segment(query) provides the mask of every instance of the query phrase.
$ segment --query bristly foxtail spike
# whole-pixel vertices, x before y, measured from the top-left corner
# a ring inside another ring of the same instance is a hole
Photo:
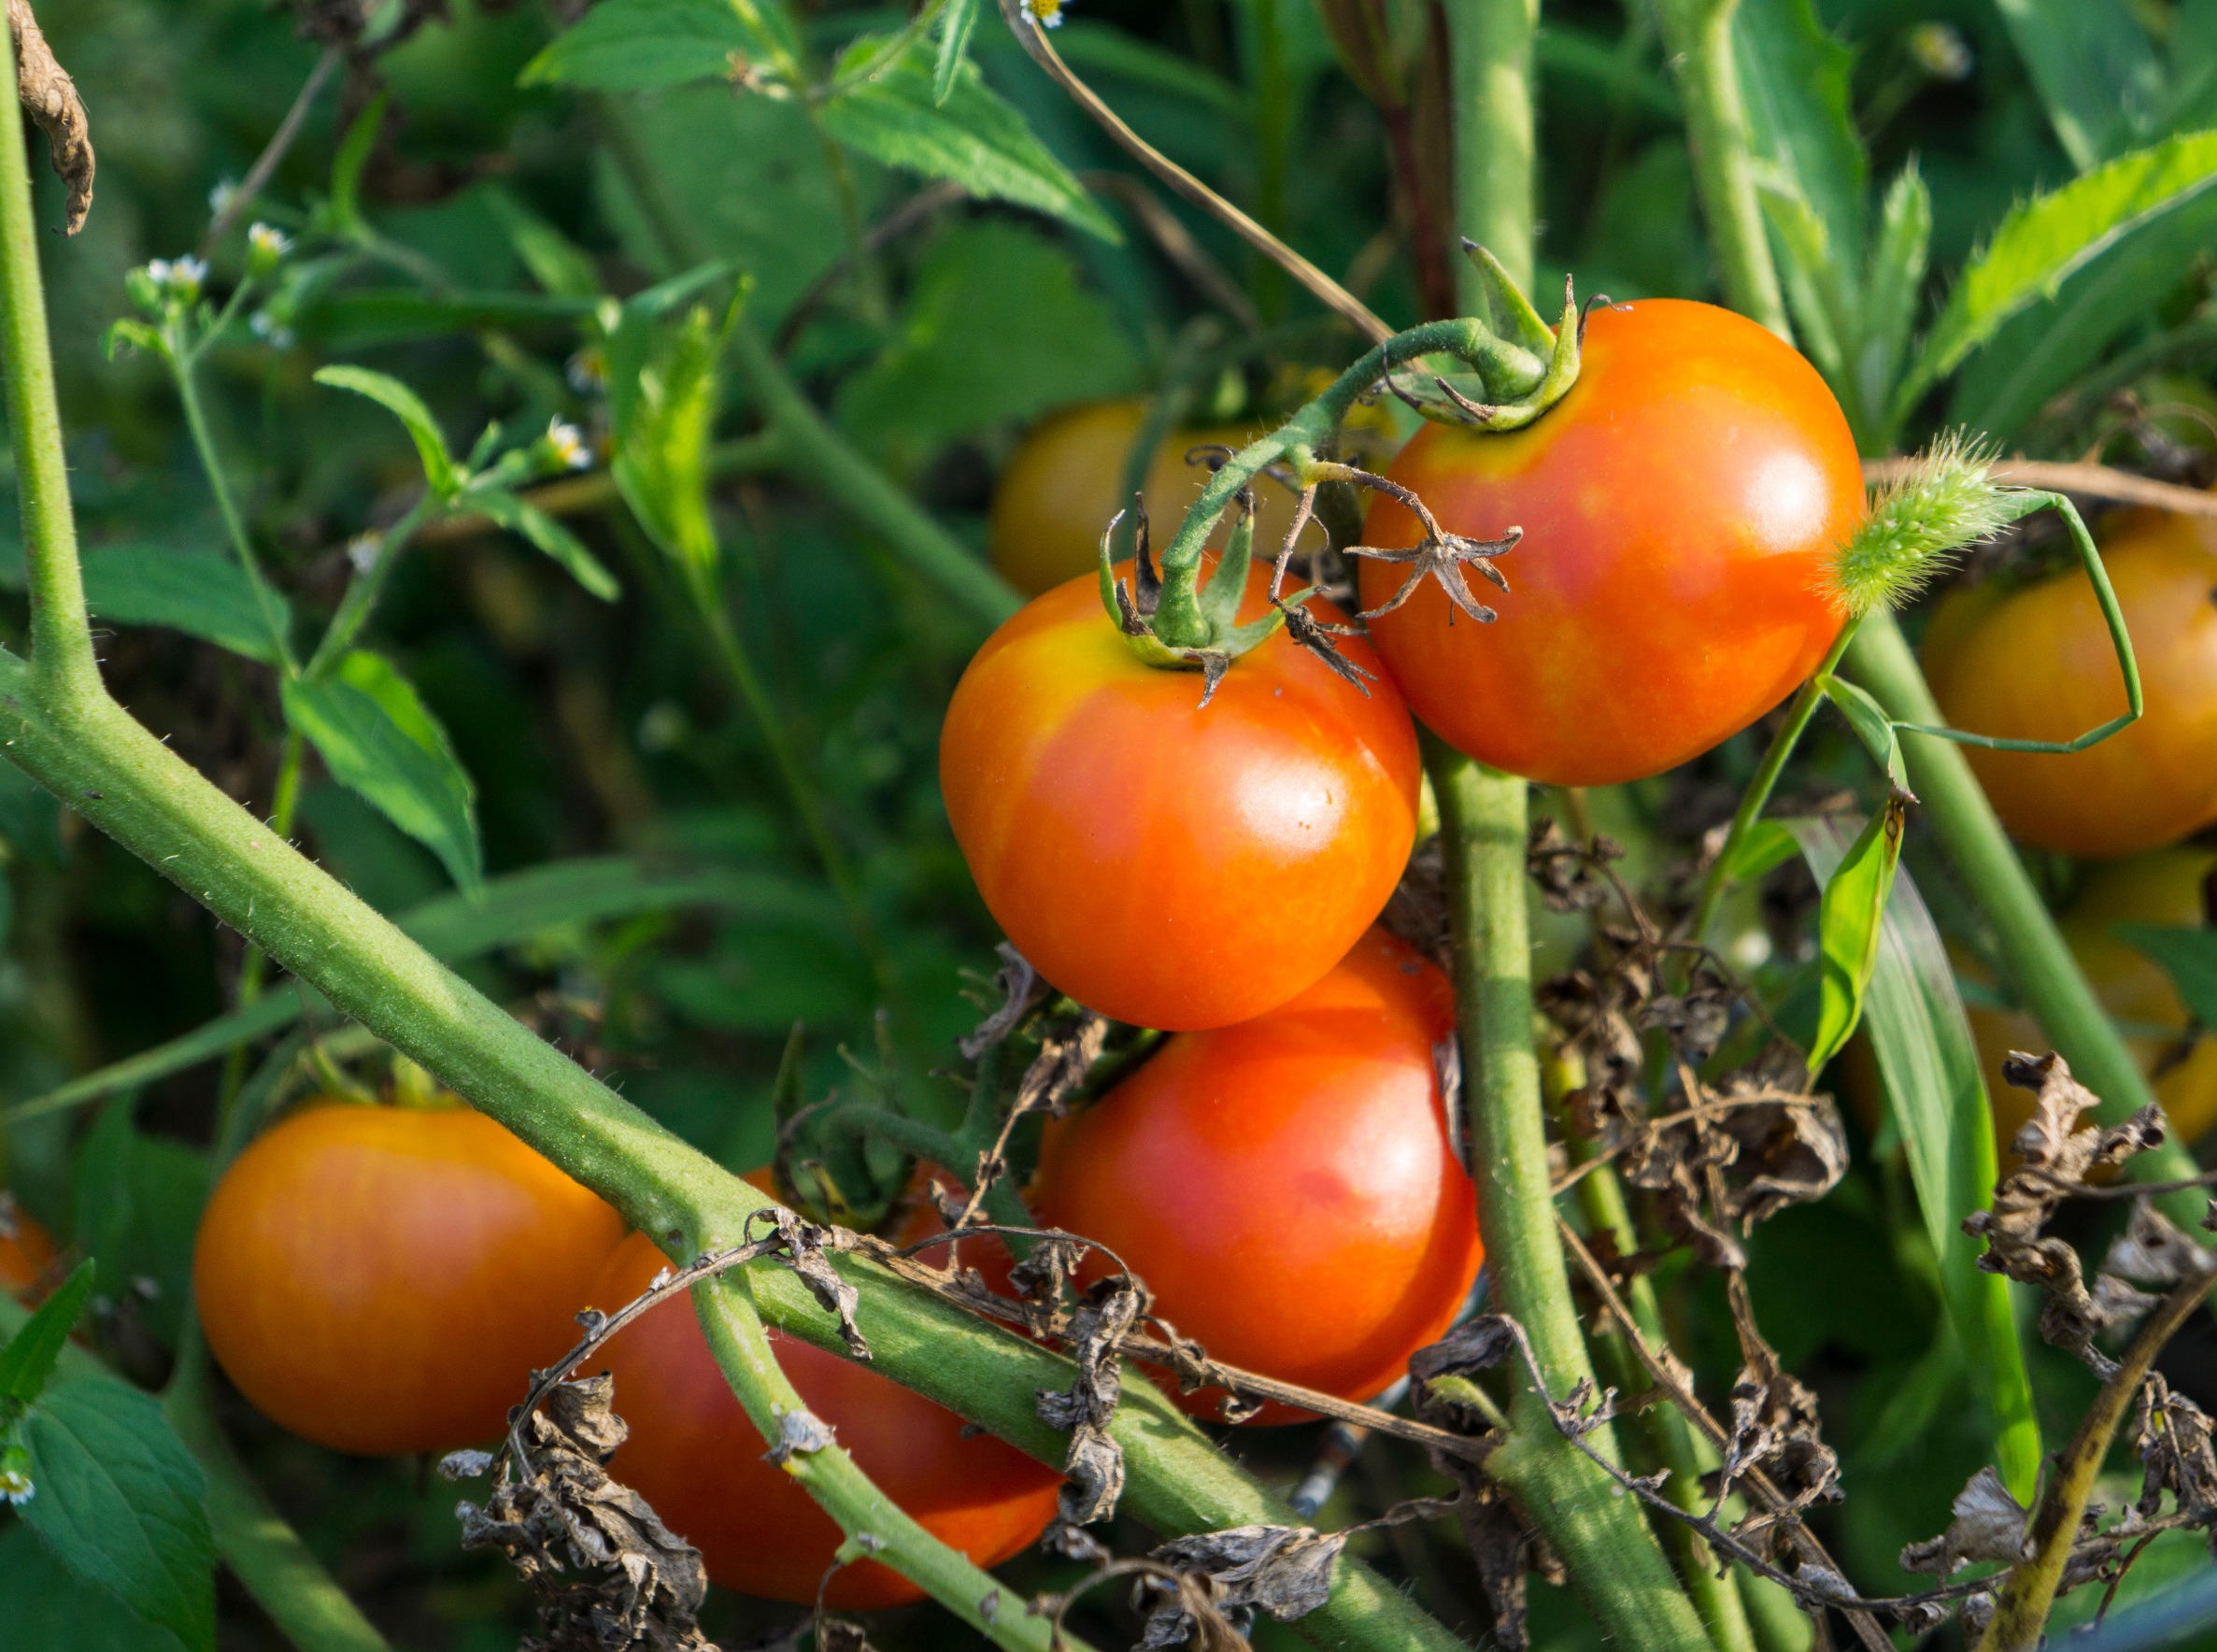
[[[1492,314],[1485,319],[1498,335],[1544,359],[1554,351],[1556,338],[1516,283],[1490,250],[1465,238],[1462,246],[1477,274],[1485,305]]]
[[[1225,549],[1199,598],[1198,606],[1202,617],[1218,636],[1229,632],[1236,623],[1238,610],[1246,588],[1251,564],[1255,520],[1252,495],[1243,489],[1236,509],[1238,514]]]
[[[1995,536],[2021,512],[2021,497],[1996,487],[1990,478],[1991,452],[1983,443],[1958,431],[1944,434],[1878,491],[1860,528],[1832,553],[1823,587],[1840,611],[1855,616],[1906,603],[1949,565],[1954,553]]]

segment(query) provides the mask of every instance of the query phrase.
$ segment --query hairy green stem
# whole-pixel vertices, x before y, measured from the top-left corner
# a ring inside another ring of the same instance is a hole
[[[1729,306],[1789,340],[1791,332],[1756,189],[1747,118],[1733,51],[1732,21],[1739,0],[1656,0],[1658,18],[1682,105],[1701,203]]]
[[[348,582],[336,610],[305,669],[310,677],[325,676],[346,654],[367,623],[401,555],[422,526],[439,513],[442,502],[427,490],[402,518],[377,536],[375,553],[366,567],[359,568]]]
[[[194,358],[172,325],[168,332],[166,354],[189,432],[214,496],[234,554],[253,593],[258,611],[270,636],[280,667],[288,676],[297,675],[298,668],[282,610],[259,562],[210,429],[197,386]],[[0,168],[10,166],[9,157],[0,151]],[[35,656],[45,641],[34,634]]]
[[[288,728],[284,733],[270,819],[271,830],[290,840],[298,804],[306,744],[297,730]],[[233,1010],[245,1010],[259,1000],[267,974],[267,956],[259,947],[249,945],[242,960]],[[229,1115],[244,1076],[249,1046],[243,1040],[227,1053],[219,1088],[217,1115],[220,1120]]]
[[[1993,927],[2008,986],[2037,1018],[2077,1077],[2102,1099],[2098,1116],[2105,1123],[2118,1123],[2154,1101],[2153,1093],[2082,972],[1958,745],[1929,735],[1905,732],[1900,737],[1911,782],[1960,878]],[[1881,610],[1866,619],[1845,658],[1855,677],[1897,720],[1936,725],[1945,722],[1905,637],[1891,615]],[[2130,1159],[2125,1173],[2138,1180],[2168,1181],[2193,1176],[2197,1169],[2182,1146],[2168,1139],[2159,1147]],[[2167,1214],[2196,1232],[2208,1200],[2192,1189],[2158,1196]]]
[[[1471,1150],[1493,1299],[1525,1328],[1548,1392],[1542,1396],[1520,1369],[1506,1437],[1485,1465],[1560,1557],[1604,1633],[1622,1645],[1690,1652],[1712,1645],[1638,1505],[1556,1429],[1548,1404],[1595,1374],[1576,1316],[1555,1217],[1533,1021],[1525,866],[1529,802],[1526,782],[1485,768],[1426,735],[1426,758],[1438,803],[1455,941],[1455,973]],[[1597,1452],[1614,1457],[1613,1434],[1604,1427],[1588,1439]]]
[[[1447,0],[1454,115],[1453,173],[1459,234],[1492,251],[1520,288],[1530,286],[1536,233],[1536,157],[1532,56],[1539,14],[1539,0]],[[1483,288],[1468,260],[1456,260],[1461,306],[1467,314],[1486,314]]]

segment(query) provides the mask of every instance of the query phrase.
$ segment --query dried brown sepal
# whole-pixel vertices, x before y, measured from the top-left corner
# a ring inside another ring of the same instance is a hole
[[[1991,1466],[1981,1467],[1953,1502],[1953,1521],[1939,1538],[1906,1545],[1899,1555],[1899,1564],[1905,1571],[1948,1578],[1967,1564],[1996,1562],[2012,1565],[2023,1557],[2030,1512],[2018,1502]]]
[[[2120,1127],[2079,1127],[2080,1118],[2098,1104],[2096,1096],[2075,1080],[2059,1054],[2033,1057],[2017,1051],[2005,1060],[2004,1075],[2013,1084],[2038,1092],[2034,1112],[2011,1141],[2021,1163],[1998,1180],[1991,1209],[1965,1218],[1964,1231],[1989,1243],[1979,1267],[2040,1289],[2047,1296],[2039,1323],[2042,1338],[2078,1357],[2106,1382],[2117,1366],[2094,1345],[2094,1338],[2133,1305],[2131,1297],[2109,1287],[2100,1300],[2088,1290],[2078,1253],[2064,1240],[2044,1236],[2044,1229],[2061,1203],[2087,1186],[2093,1172],[2108,1170],[2164,1139],[2161,1111],[2152,1104]]]
[[[696,1626],[708,1581],[699,1552],[669,1531],[644,1498],[614,1479],[604,1468],[628,1431],[612,1408],[613,1378],[605,1375],[560,1384],[520,1425],[529,1445],[529,1466],[509,1458],[483,1508],[464,1500],[457,1508],[464,1548],[498,1547],[537,1598],[538,1635],[525,1639],[519,1652],[716,1652]]]
[[[1192,1642],[1199,1623],[1188,1606],[1193,1591],[1186,1583],[1201,1582],[1215,1611],[1243,1637],[1258,1610],[1279,1622],[1290,1622],[1322,1606],[1329,1598],[1333,1567],[1347,1540],[1344,1532],[1324,1534],[1308,1528],[1252,1525],[1183,1537],[1154,1549],[1149,1558],[1178,1575],[1182,1586],[1170,1588],[1159,1576],[1148,1576],[1137,1587],[1149,1608],[1142,1649],[1172,1647]]]
[[[1130,1277],[1116,1277],[1096,1284],[1073,1317],[1070,1330],[1075,1374],[1069,1391],[1044,1390],[1037,1396],[1037,1415],[1051,1427],[1071,1432],[1072,1442],[1064,1467],[1068,1479],[1059,1497],[1060,1518],[1075,1526],[1093,1524],[1114,1514],[1126,1479],[1121,1447],[1108,1431],[1120,1398],[1120,1352],[1122,1341],[1144,1311],[1144,1297]]]
[[[1052,990],[1025,957],[1011,944],[1003,940],[996,949],[1002,962],[994,978],[995,985],[1003,1002],[970,1033],[959,1039],[958,1047],[964,1058],[974,1061],[988,1047],[1005,1041]]]
[[[854,1237],[843,1228],[829,1228],[808,1222],[786,1206],[773,1206],[756,1214],[775,1226],[776,1245],[769,1254],[791,1268],[819,1304],[838,1317],[840,1337],[853,1359],[865,1361],[873,1356],[853,1317],[859,1296],[857,1289],[839,1275],[829,1260],[830,1254],[854,1248]]]
[[[87,112],[71,77],[60,64],[44,36],[28,0],[8,0],[7,18],[15,47],[20,103],[49,141],[53,168],[66,188],[64,233],[74,236],[85,222],[92,199],[96,165]]]

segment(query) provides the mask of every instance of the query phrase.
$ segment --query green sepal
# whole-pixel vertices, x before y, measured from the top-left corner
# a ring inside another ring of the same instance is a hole
[[[1239,512],[1226,548],[1200,596],[1198,607],[1213,639],[1229,633],[1235,627],[1239,606],[1245,591],[1252,561],[1254,514],[1244,509]]]
[[[1542,361],[1553,353],[1556,338],[1515,281],[1491,251],[1466,238],[1462,247],[1480,280],[1480,292],[1493,331]]]

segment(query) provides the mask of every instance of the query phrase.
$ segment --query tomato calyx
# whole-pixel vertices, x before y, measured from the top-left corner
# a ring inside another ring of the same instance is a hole
[[[1511,527],[1499,540],[1477,540],[1448,533],[1415,494],[1388,479],[1331,457],[1341,423],[1357,402],[1388,391],[1430,420],[1501,433],[1527,426],[1562,398],[1578,378],[1583,320],[1569,282],[1560,321],[1550,329],[1490,252],[1465,243],[1479,275],[1483,315],[1420,324],[1377,345],[1276,430],[1232,453],[1208,456],[1216,473],[1186,515],[1157,565],[1140,511],[1137,557],[1130,582],[1120,577],[1111,555],[1120,512],[1101,537],[1099,582],[1103,609],[1145,664],[1202,673],[1204,706],[1232,662],[1285,628],[1293,641],[1359,690],[1367,674],[1346,658],[1335,640],[1357,630],[1320,619],[1306,606],[1323,589],[1313,584],[1289,593],[1284,589],[1296,544],[1313,516],[1317,488],[1338,482],[1388,494],[1417,515],[1426,537],[1414,550],[1345,547],[1348,554],[1409,565],[1408,577],[1378,613],[1400,607],[1427,577],[1438,579],[1459,611],[1480,623],[1496,617],[1468,584],[1472,569],[1504,592],[1510,588],[1493,561],[1514,548],[1522,530]],[[1244,622],[1238,617],[1253,558],[1254,479],[1269,475],[1298,493],[1295,518],[1274,557],[1268,613]],[[1239,512],[1229,546],[1212,572],[1203,568],[1202,548],[1228,509]],[[1431,371],[1429,389],[1404,378],[1400,369],[1433,356],[1453,356],[1468,372]]]

